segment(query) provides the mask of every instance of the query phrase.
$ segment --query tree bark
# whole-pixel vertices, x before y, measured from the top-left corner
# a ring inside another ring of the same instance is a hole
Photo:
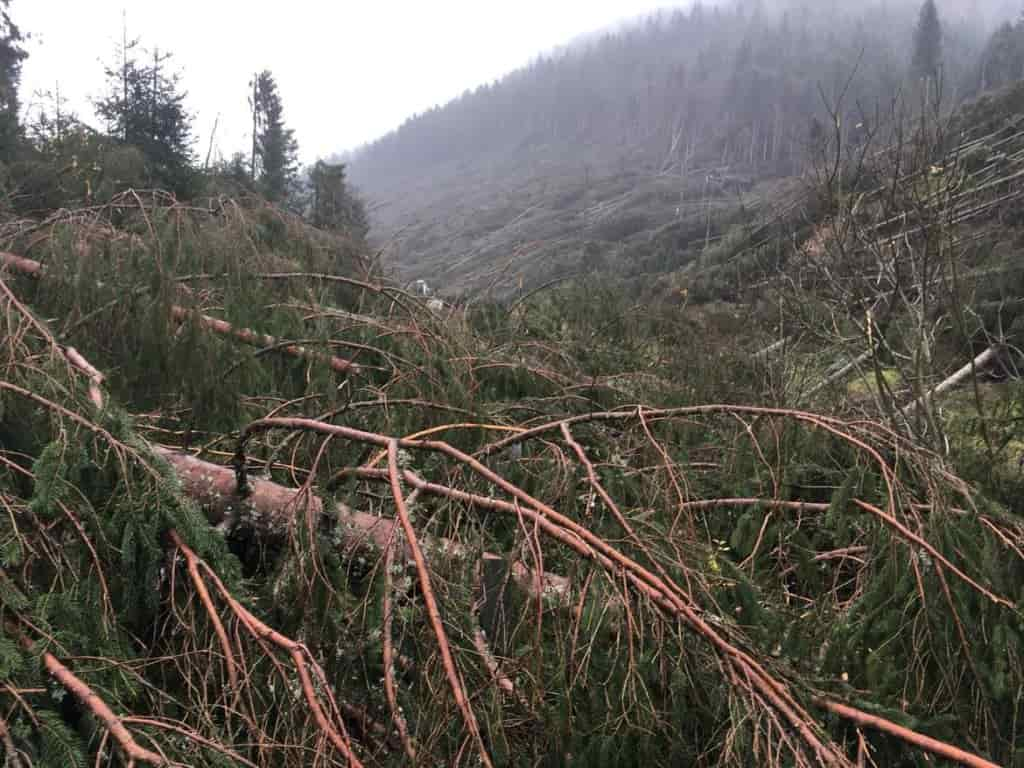
[[[907,416],[911,416],[923,405],[962,383],[974,373],[985,369],[992,365],[998,358],[1002,345],[994,344],[984,351],[939,384],[925,395],[904,407],[901,411]]]
[[[258,538],[268,542],[284,541],[296,515],[310,515],[327,529],[335,526],[340,537],[339,547],[347,554],[367,548],[382,553],[391,538],[396,522],[392,519],[358,511],[340,503],[326,510],[321,499],[311,492],[296,491],[268,480],[250,478],[248,492],[240,495],[235,471],[231,468],[198,459],[193,456],[154,445],[153,450],[170,465],[178,477],[184,493],[202,508],[209,522],[216,526],[242,525],[250,528]],[[571,598],[569,579],[546,572],[541,579],[521,561],[511,564],[511,580],[534,599],[541,593],[567,604]],[[427,553],[441,553],[446,557],[465,558],[471,554],[465,548],[446,539],[424,537]],[[483,553],[484,562],[503,559],[498,555]],[[406,541],[401,555],[410,558],[411,552]]]

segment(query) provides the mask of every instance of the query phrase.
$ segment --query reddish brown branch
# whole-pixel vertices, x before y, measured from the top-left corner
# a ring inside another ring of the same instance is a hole
[[[853,499],[854,503],[862,509],[873,514],[881,519],[884,523],[898,532],[900,536],[912,542],[923,549],[938,563],[947,568],[966,584],[994,603],[1000,604],[1013,609],[1015,604],[1008,600],[995,594],[974,580],[951,562],[929,543],[897,520],[891,515],[875,506],[859,499]]]
[[[666,613],[678,618],[709,642],[723,658],[735,667],[737,674],[748,681],[755,695],[766,702],[792,727],[821,762],[827,765],[850,765],[849,761],[834,745],[823,742],[811,718],[783,684],[772,676],[752,657],[732,644],[702,618],[699,608],[683,598],[660,578],[583,526],[568,518],[495,473],[471,456],[446,443],[434,441],[399,440],[347,427],[297,418],[258,419],[244,430],[243,436],[248,437],[256,432],[277,428],[312,431],[384,447],[393,445],[441,453],[457,461],[517,500],[516,511],[538,526],[546,535],[565,544],[585,558],[596,560],[608,573],[621,574],[637,592],[647,597]],[[398,481],[396,467],[393,482]]]
[[[153,468],[149,465],[138,451],[117,439],[109,432],[93,422],[55,402],[22,387],[0,380],[0,389],[13,392],[24,398],[32,401],[52,412],[60,414],[104,439],[115,450],[123,472],[127,475],[128,469],[125,456],[130,455],[139,461],[140,465],[150,473],[154,473]]]
[[[6,764],[5,768],[22,768],[22,763],[20,755],[11,736],[6,720],[0,718],[0,744],[4,746],[4,750]]]
[[[658,589],[656,576],[654,583],[632,570],[629,566],[629,580],[640,592],[649,596],[659,605],[673,613],[681,612],[689,624],[706,637],[728,658],[732,658],[737,665],[741,676],[749,680],[762,697],[773,704],[815,749],[825,762],[842,763],[843,759],[833,749],[821,743],[810,728],[810,722],[779,682],[766,673],[755,661],[720,637],[710,626],[704,623],[693,609],[679,602],[679,595],[670,589]],[[517,496],[528,504],[517,509],[516,505],[429,483],[408,471],[402,473],[406,481],[416,488],[473,504],[482,505],[512,513],[517,511],[536,522],[544,532],[587,557],[593,557],[613,570],[624,565],[599,545],[593,547],[587,536],[578,534],[571,525],[559,525],[557,516],[550,522],[540,513],[544,505],[530,498],[514,487],[505,488],[502,479],[477,464],[485,478]],[[798,509],[825,509],[828,505],[813,505],[797,502],[776,502],[754,499],[723,499],[689,502],[696,507],[728,506],[752,503],[766,503],[771,506]],[[388,445],[388,437],[313,422],[317,432],[323,426],[328,433],[343,433],[348,437],[377,445]],[[460,460],[468,459],[471,466],[477,462],[443,443],[409,442],[409,447],[439,450]],[[273,419],[274,426],[310,428],[308,420]],[[380,534],[390,533],[393,523],[383,523]],[[380,474],[380,470],[366,470],[367,476]],[[381,520],[374,518],[374,526],[381,525]],[[877,514],[882,511],[875,508],[867,511]],[[830,424],[832,428],[838,430],[837,424]]]
[[[100,388],[104,380],[103,375],[94,367],[73,347],[61,347],[45,325],[36,319],[28,309],[14,294],[1,279],[0,288],[18,311],[40,334],[56,350],[75,368],[86,374],[90,381],[89,390],[90,398],[97,408],[103,408],[103,397]]]
[[[202,567],[212,580],[224,601],[239,620],[257,640],[267,642],[288,653],[296,669],[304,697],[320,730],[332,744],[348,761],[351,768],[362,768],[362,764],[355,755],[346,735],[335,728],[328,718],[318,697],[308,667],[315,664],[308,651],[302,644],[290,639],[268,626],[237,601],[211,568],[194,553],[180,538],[176,536],[176,543],[183,556],[197,567]]]
[[[171,308],[171,317],[181,323],[191,318],[196,320],[200,325],[220,335],[234,338],[248,345],[282,352],[291,356],[328,364],[334,370],[341,373],[359,373],[362,367],[357,364],[336,356],[321,354],[300,345],[280,341],[273,336],[245,328],[236,328],[227,322],[174,304]]]
[[[443,665],[455,700],[468,730],[476,743],[481,760],[487,768],[494,768],[482,739],[477,721],[454,661],[430,580],[426,562],[415,531],[410,522],[401,487],[397,457],[398,442],[391,439],[387,444],[388,467],[391,489],[399,519],[414,561],[427,614],[437,641]]]
[[[76,676],[51,653],[45,652],[42,657],[47,672],[75,697],[78,701],[101,721],[114,738],[130,762],[139,762],[150,765],[165,766],[171,764],[166,758],[138,744],[121,720],[99,696],[86,683]],[[19,639],[23,648],[32,653],[34,645],[31,640],[22,635]]]
[[[394,538],[385,549],[384,570],[384,589],[382,603],[383,620],[382,637],[383,648],[384,682],[385,693],[394,723],[407,756],[414,765],[416,761],[416,753],[408,733],[407,725],[399,705],[394,680],[394,654],[392,633],[393,617],[392,593],[393,585],[392,571],[394,564]]]
[[[236,696],[239,691],[239,685],[236,662],[226,631],[215,607],[197,566],[195,558],[186,556],[186,565],[189,575],[217,635],[225,658],[231,691]],[[170,537],[176,547],[181,550],[185,545],[176,530],[170,530]]]
[[[192,729],[170,721],[152,717],[129,716],[122,718],[122,722],[140,725],[173,732],[210,750],[218,752],[223,755],[248,768],[259,768],[256,764],[234,751],[215,741],[204,737]]]
[[[878,716],[867,713],[845,704],[818,697],[814,702],[821,707],[861,726],[877,729],[940,757],[960,763],[971,768],[1001,768],[996,764],[951,745],[911,730]]]
[[[668,586],[681,598],[687,600],[692,600],[692,596],[688,594],[673,581],[647,545],[636,533],[633,527],[620,510],[617,504],[608,493],[601,482],[592,463],[587,456],[582,446],[573,437],[570,427],[566,424],[562,424],[561,430],[565,440],[586,470],[589,484],[600,497],[620,526],[632,541],[655,567]],[[685,566],[680,564],[681,569],[685,570]],[[669,462],[666,454],[665,461]]]

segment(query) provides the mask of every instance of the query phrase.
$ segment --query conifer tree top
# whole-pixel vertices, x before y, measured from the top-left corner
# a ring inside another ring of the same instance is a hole
[[[911,66],[911,74],[916,78],[936,78],[942,62],[942,26],[934,0],[925,0],[921,7],[913,39],[913,54]]]

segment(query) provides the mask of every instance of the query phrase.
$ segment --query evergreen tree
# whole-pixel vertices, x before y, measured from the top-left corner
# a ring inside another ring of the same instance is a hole
[[[236,185],[239,191],[252,192],[252,185],[246,157],[243,152],[234,152],[231,157],[230,160],[223,164],[220,172],[226,178]]]
[[[1024,77],[1024,23],[1019,22],[1015,25],[1005,21],[992,35],[982,55],[977,80],[974,85],[981,90],[1001,87]]]
[[[133,56],[138,40],[128,41],[126,36],[119,47],[119,65],[106,67],[108,94],[95,103],[97,113],[106,121],[109,133],[126,144],[137,148],[145,158],[147,182],[152,186],[167,189],[180,197],[189,196],[195,175],[192,165],[191,143],[192,139],[191,117],[184,107],[185,94],[179,88],[180,75],[168,71],[166,64],[172,55],[154,50],[150,63],[142,64]]]
[[[284,126],[283,107],[276,83],[270,71],[264,70],[255,77],[252,85],[253,91],[250,104],[253,112],[253,151],[251,167],[251,176],[268,201],[283,202],[290,194],[296,177],[298,149],[293,130]]]
[[[14,156],[20,136],[20,129],[18,119],[19,110],[18,89],[22,61],[27,55],[20,45],[22,38],[21,32],[11,19],[7,10],[10,0],[0,0],[0,161],[9,162]]]
[[[55,91],[47,91],[36,94],[40,104],[32,117],[26,123],[25,128],[31,145],[45,155],[50,154],[63,143],[68,134],[82,126],[77,114],[68,110],[66,101],[63,97],[58,83]]]
[[[925,0],[921,7],[913,39],[913,50],[911,66],[911,75],[916,79],[928,78],[933,80],[937,79],[942,61],[942,26],[934,0]]]
[[[311,191],[310,220],[313,225],[319,228],[331,230],[345,229],[359,237],[363,237],[368,229],[363,203],[348,187],[345,176],[345,166],[341,163],[333,164],[322,161],[318,161],[309,172]]]

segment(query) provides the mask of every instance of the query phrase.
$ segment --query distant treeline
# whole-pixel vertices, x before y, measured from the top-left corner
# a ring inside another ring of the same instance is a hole
[[[173,194],[180,201],[202,196],[255,195],[304,217],[320,228],[348,231],[362,239],[367,229],[363,204],[348,186],[344,164],[319,161],[309,168],[299,168],[297,140],[285,121],[283,101],[272,72],[266,70],[254,74],[248,86],[252,125],[252,149],[217,162],[196,155],[193,128],[195,115],[190,112],[170,53],[157,47],[145,48],[123,28],[117,45],[105,67],[106,85],[92,104],[101,124],[93,126],[67,108],[67,95],[57,91],[40,95],[41,106],[22,117],[18,95],[21,66],[27,55],[23,45],[24,35],[8,12],[9,0],[0,0],[0,206],[21,215],[43,215],[55,209],[104,203],[127,189],[155,189]]]
[[[396,130],[355,152],[350,162],[352,177],[369,196],[385,195],[408,180],[449,176],[517,154],[555,146],[562,161],[622,163],[657,171],[685,170],[704,165],[745,165],[756,172],[786,174],[800,171],[828,122],[828,106],[840,105],[842,140],[855,140],[888,110],[898,95],[912,105],[926,80],[928,97],[950,107],[980,92],[1024,75],[1024,31],[1020,22],[1005,24],[992,34],[991,21],[1011,12],[990,1],[985,9],[907,0],[867,2],[816,2],[785,0],[776,3],[738,2],[663,12],[614,31],[590,37],[556,54],[539,57],[528,66],[410,119]]]

